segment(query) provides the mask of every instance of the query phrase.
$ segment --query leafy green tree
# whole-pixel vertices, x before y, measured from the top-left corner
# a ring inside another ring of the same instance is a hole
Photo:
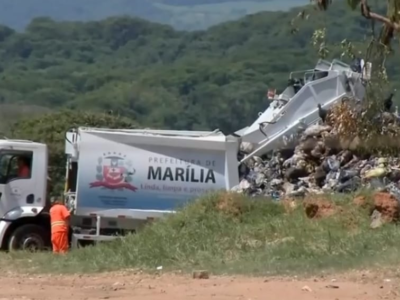
[[[212,130],[219,128],[226,132],[233,132],[253,123],[260,111],[264,111],[269,102],[264,97],[269,87],[281,91],[285,88],[290,72],[312,68],[317,61],[310,39],[316,28],[326,27],[326,44],[332,45],[326,59],[338,58],[343,51],[339,43],[345,38],[361,46],[370,27],[370,20],[356,16],[360,13],[351,11],[345,1],[334,1],[326,13],[313,15],[312,22],[301,22],[298,34],[291,35],[291,21],[305,10],[313,8],[309,6],[288,12],[268,12],[251,15],[240,20],[219,25],[204,31],[191,32],[175,31],[171,27],[128,17],[111,18],[93,22],[57,22],[48,18],[37,18],[30,23],[24,32],[16,32],[6,27],[0,27],[0,105],[35,107],[36,111],[55,111],[61,109],[102,113],[111,110],[126,118],[136,120],[142,127],[189,130],[193,129]],[[400,57],[394,56],[387,59],[387,71],[394,84],[400,87]],[[0,109],[0,126],[3,131],[24,115],[14,114],[15,118],[8,118]],[[386,3],[376,8],[378,12],[386,8]]]
[[[387,0],[385,4],[381,1],[378,6],[386,5],[386,13],[375,10],[369,5],[368,0],[346,0],[346,1],[350,8],[354,10],[360,7],[361,16],[368,20],[373,20],[371,21],[377,22],[383,25],[382,31],[380,37],[381,42],[385,45],[389,45],[395,35],[400,35],[400,0]],[[332,4],[332,0],[314,0],[317,4],[319,8],[323,10],[327,10]]]

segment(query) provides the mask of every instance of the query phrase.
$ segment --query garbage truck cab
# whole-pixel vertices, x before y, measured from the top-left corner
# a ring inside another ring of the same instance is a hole
[[[47,200],[47,174],[48,154],[47,145],[24,140],[0,140],[0,244],[3,249],[11,250],[15,249],[38,248],[44,248],[50,246],[49,241],[50,237],[49,204]]]

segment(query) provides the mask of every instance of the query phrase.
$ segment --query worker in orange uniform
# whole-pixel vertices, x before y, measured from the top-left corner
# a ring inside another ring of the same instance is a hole
[[[51,228],[51,238],[53,253],[59,253],[63,254],[67,252],[69,247],[69,241],[68,237],[69,225],[70,212],[60,199],[51,198],[52,206],[50,210]]]
[[[18,177],[21,178],[29,178],[30,176],[30,171],[28,159],[24,157],[18,157],[17,164],[18,162]]]

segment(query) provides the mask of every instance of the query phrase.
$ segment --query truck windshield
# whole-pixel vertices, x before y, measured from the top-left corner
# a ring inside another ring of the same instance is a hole
[[[28,153],[28,156],[24,154],[16,153],[10,153],[0,153],[0,184],[4,184],[13,179],[20,178],[30,178],[31,174],[30,175],[31,163],[31,159]]]
[[[17,170],[16,157],[10,154],[2,154],[0,157],[0,183],[5,183],[12,173],[17,174]]]

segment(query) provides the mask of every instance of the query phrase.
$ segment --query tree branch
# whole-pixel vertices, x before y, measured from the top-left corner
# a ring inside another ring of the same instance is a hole
[[[370,11],[367,0],[361,0],[361,12],[364,17],[368,19],[372,19],[381,22],[385,24],[396,31],[400,31],[400,23],[392,21],[387,17],[381,15]]]

